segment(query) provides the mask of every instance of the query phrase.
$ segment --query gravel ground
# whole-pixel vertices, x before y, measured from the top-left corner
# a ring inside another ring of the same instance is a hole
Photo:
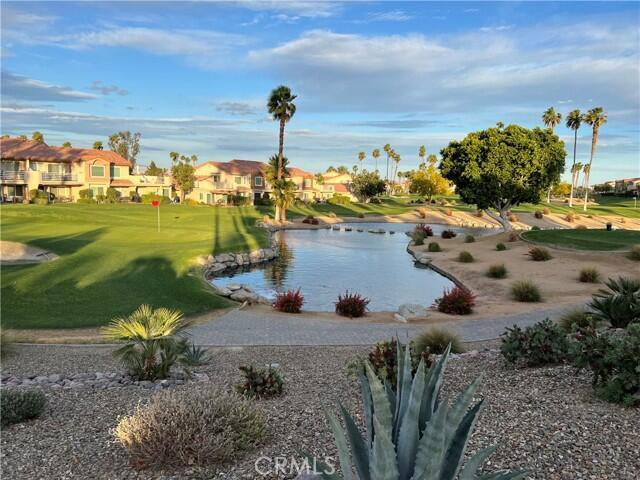
[[[213,363],[198,370],[210,374],[212,386],[224,390],[239,379],[237,367],[244,364],[278,363],[285,378],[286,393],[281,398],[258,402],[268,417],[270,434],[262,447],[217,471],[189,469],[178,472],[136,471],[129,466],[127,455],[113,439],[111,432],[119,416],[130,412],[136,403],[153,393],[136,387],[112,390],[46,390],[49,407],[40,419],[4,429],[1,437],[3,477],[12,479],[57,478],[145,479],[156,478],[262,478],[255,472],[254,463],[260,456],[299,457],[299,450],[308,450],[320,456],[334,455],[333,440],[321,412],[324,407],[332,407],[339,398],[351,410],[358,408],[359,392],[355,380],[347,376],[346,367],[358,354],[363,354],[369,349],[358,347],[249,347],[214,351]],[[507,369],[494,352],[452,360],[447,369],[445,392],[452,396],[483,372],[485,377],[479,394],[486,397],[486,404],[469,446],[471,452],[497,442],[501,446],[491,458],[490,470],[505,468],[527,468],[535,479],[636,480],[640,475],[640,409],[625,409],[593,398],[588,375],[576,375],[572,367],[562,367],[522,370]],[[117,371],[108,348],[97,347],[16,346],[14,354],[3,362],[3,373],[18,375]],[[177,388],[204,388],[198,384],[188,384]],[[265,478],[291,478],[273,475]]]

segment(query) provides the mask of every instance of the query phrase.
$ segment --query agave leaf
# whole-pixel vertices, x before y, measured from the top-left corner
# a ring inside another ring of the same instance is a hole
[[[398,439],[396,443],[397,447],[398,463],[399,471],[401,480],[407,480],[411,478],[414,470],[418,445],[420,437],[419,424],[419,417],[422,399],[425,386],[424,361],[420,361],[417,371],[410,389],[408,387],[404,394],[408,398],[406,410],[401,420],[397,422],[401,425],[399,429]]]
[[[402,347],[398,338],[397,342],[398,346],[398,360],[403,353],[402,370],[398,370],[397,387],[397,398],[394,419],[394,430],[393,435],[394,443],[398,445],[398,437],[402,420],[404,418],[408,403],[411,390],[412,375],[411,372],[411,359],[409,346]]]
[[[485,399],[481,400],[467,412],[462,420],[459,424],[447,448],[443,461],[443,467],[440,473],[440,480],[449,480],[455,478],[461,465],[466,447],[479,413]]]
[[[374,441],[371,459],[371,477],[376,480],[398,480],[398,472],[395,448],[391,438],[390,432],[379,421],[375,414],[373,419],[375,432]]]
[[[365,373],[359,373],[359,380],[361,388],[363,403],[363,415],[365,424],[367,443],[367,449],[371,448],[373,439],[373,427],[372,423],[373,409],[371,391]]]
[[[412,480],[431,480],[437,478],[442,466],[442,462],[445,452],[446,424],[447,408],[443,406],[437,410],[431,419],[427,424],[419,443],[414,472]]]
[[[459,396],[449,411],[447,419],[447,441],[450,441],[464,415],[468,409],[475,393],[482,379],[482,375],[481,375],[468,386]]]
[[[431,417],[436,410],[436,407],[443,380],[443,373],[451,347],[450,343],[440,359],[431,367],[425,393],[423,397],[423,404],[421,408],[420,429],[423,430],[426,423]]]
[[[335,438],[336,446],[338,452],[339,460],[344,480],[353,480],[352,466],[351,466],[349,446],[348,446],[346,437],[343,429],[336,417],[331,413],[327,411],[326,415]]]
[[[395,412],[397,399],[398,398],[392,386],[386,378],[384,381],[384,388],[388,398],[390,404],[390,408],[392,412]]]
[[[389,400],[381,382],[373,370],[372,367],[368,361],[365,365],[367,377],[372,396],[373,406],[374,444],[375,442],[375,438],[378,434],[378,425],[385,429],[386,434],[390,439],[392,435],[393,422],[391,409]],[[378,424],[376,424],[376,419],[378,420]]]
[[[345,423],[347,436],[350,444],[354,463],[360,480],[370,480],[369,465],[369,445],[366,445],[362,437],[354,420],[341,403],[338,403]]]
[[[465,465],[460,475],[459,480],[477,480],[476,473],[479,468],[486,459],[497,449],[497,445],[493,445],[482,450],[468,460]]]

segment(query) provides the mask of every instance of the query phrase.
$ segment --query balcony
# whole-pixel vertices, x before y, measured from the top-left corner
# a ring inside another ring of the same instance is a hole
[[[26,170],[0,170],[0,181],[4,183],[24,183],[26,179]]]
[[[78,179],[77,175],[66,173],[55,173],[41,172],[41,181],[44,183],[77,183]]]

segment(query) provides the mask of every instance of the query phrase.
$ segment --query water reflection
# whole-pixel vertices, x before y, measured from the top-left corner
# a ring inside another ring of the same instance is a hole
[[[287,289],[283,287],[285,286],[289,269],[293,263],[295,257],[294,250],[288,245],[285,232],[280,231],[275,233],[278,244],[278,256],[268,268],[262,268],[264,275],[265,281],[268,285],[272,285],[276,291],[282,291]]]

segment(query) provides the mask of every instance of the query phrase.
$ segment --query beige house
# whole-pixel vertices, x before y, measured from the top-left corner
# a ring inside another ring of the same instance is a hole
[[[254,203],[257,198],[261,198],[271,190],[267,185],[265,176],[267,167],[266,163],[255,161],[234,159],[228,162],[219,162],[209,161],[194,168],[196,177],[194,189],[186,195],[186,198],[208,204],[227,204],[232,196],[248,197],[250,202]]]

